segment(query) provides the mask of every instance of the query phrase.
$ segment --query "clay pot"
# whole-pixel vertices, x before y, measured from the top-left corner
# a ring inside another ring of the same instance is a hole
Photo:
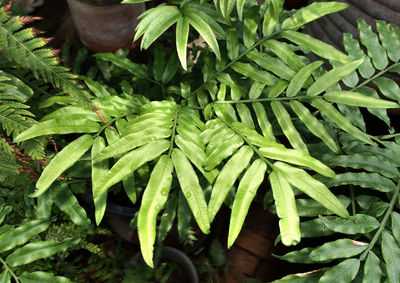
[[[67,0],[76,29],[83,44],[90,50],[96,52],[114,52],[119,49],[132,49],[135,45],[133,41],[135,27],[138,23],[137,17],[145,11],[145,3],[131,4],[120,4],[121,0]]]

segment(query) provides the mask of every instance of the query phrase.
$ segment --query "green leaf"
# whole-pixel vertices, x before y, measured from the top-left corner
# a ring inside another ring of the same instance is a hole
[[[81,78],[83,79],[85,83],[88,87],[95,95],[97,97],[104,97],[111,96],[110,92],[101,84],[100,83],[95,81],[91,78],[82,76]]]
[[[0,207],[0,224],[2,223],[7,215],[8,214],[12,211],[12,206],[4,206],[4,205],[3,203]]]
[[[362,283],[370,283],[381,282],[382,270],[381,272],[380,264],[380,260],[371,250],[370,252],[369,250],[367,259],[364,265],[364,275]]]
[[[284,92],[288,85],[288,82],[284,80],[278,80],[275,84],[267,89],[267,97],[273,98],[277,97]]]
[[[301,234],[302,238],[308,238],[312,237],[312,238],[332,235],[335,233],[331,230],[327,229],[323,222],[320,218],[316,218],[316,219],[301,222],[300,225]]]
[[[288,262],[295,263],[306,264],[310,264],[315,263],[310,257],[310,253],[315,249],[313,248],[303,248],[303,249],[290,252],[282,256],[272,255],[275,257]]]
[[[21,275],[20,274],[19,278],[21,281],[21,283],[39,283],[37,282],[44,283],[73,283],[68,278],[59,276],[54,276],[53,274],[45,272],[40,271],[36,271],[31,273],[25,272]]]
[[[6,270],[5,270],[1,273],[0,274],[0,283],[11,283],[11,280],[9,272]]]
[[[42,122],[47,120],[58,119],[62,119],[67,120],[72,119],[85,119],[93,121],[100,122],[101,121],[98,115],[94,112],[84,108],[75,106],[67,106],[58,109],[49,114],[45,115],[41,120]]]
[[[299,224],[300,220],[297,212],[295,198],[291,187],[289,183],[284,176],[274,171],[268,176],[270,181],[275,201],[277,214],[280,219],[279,221],[280,233],[283,244],[287,246],[294,245],[300,242],[301,236]]]
[[[350,235],[361,234],[372,232],[378,228],[380,224],[378,220],[371,216],[363,214],[357,214],[351,216],[347,219],[345,219],[333,216],[321,217],[321,219],[326,227],[331,230],[336,232]]]
[[[257,69],[251,65],[246,63],[237,62],[232,65],[232,69],[246,77],[250,78],[257,82],[262,83],[266,85],[272,85],[276,83],[277,79],[276,77],[268,72]]]
[[[306,171],[288,165],[279,161],[274,163],[274,170],[278,170],[280,174],[282,174],[290,184],[294,186],[308,195],[336,214],[342,217],[346,218],[350,217],[346,209],[342,204],[329,190],[324,184],[311,177]]]
[[[379,70],[383,70],[388,64],[388,60],[386,52],[384,47],[380,45],[378,37],[372,30],[371,26],[366,23],[363,19],[357,19],[358,27],[360,34],[360,39],[362,43],[367,49],[368,54],[372,61],[375,67]]]
[[[327,101],[353,106],[365,107],[378,108],[398,108],[400,107],[397,103],[381,99],[368,96],[357,92],[347,91],[331,91],[324,94],[323,96]]]
[[[249,99],[256,99],[260,97],[266,85],[262,83],[260,83],[256,81],[254,81],[249,91]]]
[[[179,59],[184,70],[187,70],[186,56],[188,38],[189,32],[189,20],[185,17],[180,17],[177,23],[176,32],[176,47]]]
[[[340,239],[335,241],[326,243],[314,249],[310,254],[310,258],[315,261],[320,262],[329,261],[334,259],[343,258],[347,258],[352,257],[361,253],[368,247],[367,243],[360,242],[349,239]]]
[[[315,96],[325,91],[329,88],[336,84],[342,79],[357,69],[359,65],[363,62],[364,58],[357,60],[349,62],[351,63],[344,64],[331,70],[327,72],[317,79],[314,83],[307,91],[307,95]]]
[[[313,270],[308,272],[292,274],[286,276],[281,279],[273,281],[272,283],[315,283],[319,282],[319,280],[322,274],[321,273],[321,269],[316,269],[318,270]]]
[[[94,121],[83,119],[75,119],[73,120],[61,118],[55,118],[57,119],[48,120],[38,123],[34,125],[17,136],[14,140],[15,142],[19,142],[30,139],[36,137],[46,135],[59,134],[82,133],[89,133],[96,132],[100,129],[100,125]]]
[[[380,41],[381,41],[383,46],[387,52],[389,58],[394,62],[398,62],[400,59],[400,51],[399,47],[400,45],[400,41],[396,34],[391,28],[390,24],[386,23],[386,22],[381,20],[377,20],[376,23],[376,27],[379,34]]]
[[[146,66],[134,63],[129,59],[128,58],[120,57],[112,53],[97,53],[92,56],[94,56],[101,59],[105,61],[111,62],[115,65],[125,70],[126,70],[132,74],[136,77],[141,78],[146,78],[149,76],[147,70]]]
[[[393,236],[397,239],[400,239],[400,214],[396,212],[392,211],[391,214],[391,224]]]
[[[285,108],[281,103],[277,101],[273,101],[271,104],[272,109],[277,119],[279,124],[290,143],[293,147],[293,148],[306,154],[308,154],[308,150],[307,147],[302,139],[301,135],[299,133],[296,129],[291,121],[291,118],[289,114]]]
[[[99,187],[100,181],[106,174],[109,168],[109,164],[108,160],[104,160],[97,162],[94,161],[95,157],[105,148],[105,142],[103,137],[98,136],[94,141],[91,153],[92,163],[92,168],[91,174],[92,182],[92,193],[94,202],[95,212],[95,220],[97,225],[99,225],[104,215],[106,209],[107,199],[107,194],[99,195]]]
[[[68,184],[64,183],[57,186],[53,189],[53,193],[54,203],[58,206],[61,211],[65,212],[76,225],[81,225],[86,227],[90,227],[91,221],[87,216],[86,211],[79,205],[78,201],[68,187]]]
[[[233,244],[239,234],[242,227],[251,203],[256,195],[256,193],[264,178],[267,167],[265,163],[258,159],[251,165],[244,175],[241,180],[233,203],[230,221],[229,231],[228,238],[228,248],[230,248]]]
[[[296,199],[296,205],[299,216],[304,217],[313,217],[321,215],[330,215],[333,213],[327,209],[315,200],[307,198],[299,198],[301,199]],[[342,203],[344,207],[348,207],[350,203],[350,199],[343,195],[337,195],[338,198]]]
[[[309,155],[299,151],[291,149],[287,149],[280,147],[275,147],[272,146],[268,147],[262,147],[258,150],[262,155],[268,158],[279,160],[287,162],[298,165],[305,166],[325,176],[333,178],[335,174],[331,169],[322,163],[318,160],[314,158]]]
[[[396,190],[396,185],[389,179],[382,176],[377,173],[367,173],[363,172],[359,173],[348,172],[348,173],[337,174],[334,179],[328,181],[326,184],[329,187],[345,185],[355,185],[374,190],[377,190],[383,192],[390,192]]]
[[[263,27],[262,31],[264,36],[267,36],[273,33],[275,28],[279,23],[279,19],[283,8],[284,1],[282,0],[271,0],[269,2],[263,18]]]
[[[387,275],[389,280],[387,281],[390,283],[396,283],[400,282],[400,249],[397,245],[395,240],[392,235],[385,231],[384,230],[382,237],[382,250],[383,258],[386,264]]]
[[[320,40],[314,38],[306,34],[290,30],[281,31],[280,35],[284,38],[300,46],[309,48],[312,52],[321,57],[330,60],[334,60],[344,64],[352,61],[352,58],[343,53],[334,47]],[[360,64],[363,62],[361,60]],[[347,74],[342,77],[347,75]]]
[[[240,118],[241,122],[247,126],[248,128],[253,129],[255,128],[250,110],[245,104],[238,104],[236,107],[238,113]],[[238,122],[233,122],[236,123]]]
[[[287,43],[272,39],[269,39],[262,44],[271,51],[282,61],[287,65],[294,71],[297,72],[302,68],[306,66],[306,65],[302,60],[300,56],[295,53]]]
[[[141,3],[146,2],[151,0],[124,0],[120,3],[123,4],[128,4]]]
[[[372,80],[372,81],[379,89],[383,95],[391,99],[395,100],[400,101],[400,88],[397,84],[396,82],[391,79],[384,77],[378,77]]]
[[[1,237],[0,246],[0,253],[10,250],[17,246],[25,243],[32,237],[48,229],[50,222],[45,219],[39,219],[37,220],[33,220],[26,223],[15,229],[8,232]]]
[[[221,58],[218,43],[212,30],[209,24],[206,22],[199,16],[194,12],[192,11],[187,11],[184,15],[188,17],[189,22],[199,33],[210,47],[219,59]]]
[[[227,32],[226,39],[226,46],[228,53],[228,58],[232,60],[238,56],[239,52],[239,47],[237,31],[235,27],[234,27],[227,29],[226,34]],[[238,3],[240,0],[236,2],[239,6],[239,3]],[[243,3],[245,2],[243,1],[242,1]]]
[[[317,61],[305,66],[302,68],[295,74],[290,82],[286,92],[287,97],[292,97],[298,94],[298,93],[303,87],[306,82],[311,76],[313,72],[321,66],[322,66],[323,62],[324,61]]]
[[[30,243],[21,248],[18,249],[13,252],[6,258],[6,262],[13,267],[19,266],[33,262],[39,259],[46,258],[51,256],[57,253],[62,251],[66,251],[69,247],[75,245],[79,243],[80,239],[67,239],[62,242],[58,242],[53,240],[36,242]]]
[[[272,141],[276,141],[272,130],[272,126],[268,118],[264,107],[261,103],[257,102],[252,104],[254,111],[256,115],[258,124],[264,136],[268,139]]]
[[[194,170],[189,161],[181,150],[175,148],[172,153],[172,159],[181,189],[193,214],[195,219],[199,226],[202,232],[206,234],[209,233],[210,226],[210,222],[209,218],[207,214],[207,204],[205,200],[204,194],[195,171]]]
[[[175,23],[176,23],[181,16],[179,9],[175,6],[163,6],[159,8],[158,13],[162,13],[162,16],[151,22],[144,33],[141,44],[141,48],[146,49],[162,34],[170,27]],[[136,39],[138,35],[136,33],[135,38]],[[136,27],[139,28],[139,25]]]
[[[290,105],[293,110],[300,119],[306,126],[310,131],[313,134],[323,140],[326,145],[335,153],[339,153],[339,149],[337,144],[321,122],[312,114],[308,108],[304,106],[301,102],[292,100],[294,101],[290,101]]]
[[[256,40],[257,36],[258,21],[259,11],[259,6],[254,6],[247,10],[244,20],[243,31],[243,42],[245,46],[245,47],[249,47],[253,45]]]
[[[179,60],[177,54],[174,53],[173,55],[172,53],[168,60],[164,71],[161,78],[161,82],[165,85],[169,83],[169,82],[175,75],[178,69],[179,65]]]
[[[311,104],[319,110],[331,120],[335,123],[343,130],[351,135],[357,139],[368,144],[375,145],[368,136],[368,135],[363,132],[357,128],[331,104],[320,99],[314,99]]]
[[[151,173],[150,179],[143,194],[142,200],[138,216],[138,223],[137,225],[141,251],[144,259],[147,264],[153,268],[153,248],[156,236],[156,222],[158,214],[164,206],[167,200],[172,181],[173,164],[171,160],[167,155],[162,155]]]
[[[358,69],[362,77],[367,79],[371,77],[375,72],[375,68],[373,66],[369,57],[365,55],[364,51],[362,50],[360,46],[359,41],[354,39],[352,34],[347,33],[343,33],[343,43],[346,51],[352,58],[356,59],[365,58],[364,62],[360,65]]]
[[[282,24],[282,29],[297,29],[305,24],[315,20],[328,14],[338,12],[347,8],[348,6],[346,3],[335,2],[331,2],[316,2],[309,5],[300,9],[294,14],[290,17],[285,20]]]
[[[226,19],[228,19],[235,5],[236,0],[219,0],[219,6],[222,16]]]
[[[227,195],[242,171],[246,168],[250,161],[253,155],[253,151],[250,147],[246,146],[242,146],[226,163],[217,178],[212,190],[211,197],[208,206],[208,211],[209,219],[212,221],[220,208]]]
[[[165,206],[164,212],[161,216],[161,217],[160,223],[158,227],[158,231],[157,242],[162,243],[170,230],[173,226],[176,217],[177,211],[177,197],[173,195],[169,197]]]
[[[360,260],[358,259],[346,259],[337,265],[328,269],[324,274],[319,281],[321,283],[329,283],[333,282],[338,283],[347,283],[352,282],[352,281],[356,276],[358,272],[360,265]]]
[[[92,145],[94,141],[91,135],[86,134],[78,138],[70,143],[59,152],[50,162],[45,168],[36,184],[37,189],[32,195],[33,197],[37,197],[44,193],[57,178],[64,172],[78,161],[86,152]]]
[[[132,151],[120,158],[102,179],[99,185],[99,195],[106,193],[108,189],[113,185],[123,180],[138,168],[144,164],[155,159],[164,152],[169,149],[170,144],[169,141],[163,140],[155,140],[139,148]]]

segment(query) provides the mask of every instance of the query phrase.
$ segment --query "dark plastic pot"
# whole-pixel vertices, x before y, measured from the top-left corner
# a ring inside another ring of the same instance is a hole
[[[114,52],[120,48],[131,49],[135,46],[133,40],[135,27],[138,23],[137,17],[145,11],[145,3],[129,4],[120,4],[121,0],[67,0],[72,17],[79,36],[83,44],[90,50],[96,52]]]
[[[198,283],[199,281],[198,274],[196,269],[193,263],[189,257],[184,253],[178,249],[171,247],[167,246],[163,246],[162,249],[161,256],[160,260],[170,262],[176,263],[181,269],[186,280],[183,282],[192,283]],[[139,251],[134,257],[135,262],[138,262],[142,260],[142,256]]]

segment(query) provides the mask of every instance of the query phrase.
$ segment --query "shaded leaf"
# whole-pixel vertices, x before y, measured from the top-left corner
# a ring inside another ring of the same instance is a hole
[[[356,259],[347,259],[335,266],[330,268],[324,273],[319,282],[324,283],[329,283],[333,282],[342,283],[347,283],[352,282],[352,281],[356,276],[358,272],[360,265],[360,260]]]

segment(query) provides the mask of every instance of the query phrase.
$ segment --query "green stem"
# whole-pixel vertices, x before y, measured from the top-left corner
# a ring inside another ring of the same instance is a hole
[[[368,84],[376,78],[380,77],[391,69],[395,67],[400,65],[400,63],[396,63],[392,65],[381,71],[370,78],[366,80],[359,85],[351,89],[351,91],[353,91],[364,86]]]
[[[400,190],[400,180],[399,178],[398,183],[396,189],[390,203],[389,207],[388,207],[384,217],[378,229],[373,238],[369,244],[367,249],[364,251],[360,257],[360,260],[363,261],[366,257],[369,251],[372,249],[382,233],[386,225],[390,215],[398,198]]]
[[[172,152],[175,138],[176,134],[177,123],[180,110],[180,108],[178,108],[175,115],[174,120],[174,124],[172,129],[172,133],[170,141],[170,147],[168,152],[168,156],[171,157]]]
[[[400,133],[395,133],[397,134],[385,135],[378,137],[377,138],[381,140],[386,140],[398,137],[400,136]]]
[[[8,265],[5,260],[3,260],[0,256],[0,261],[3,265],[4,267],[7,271],[8,272],[9,272],[16,282],[16,283],[20,283],[20,279],[19,278],[12,270]]]

